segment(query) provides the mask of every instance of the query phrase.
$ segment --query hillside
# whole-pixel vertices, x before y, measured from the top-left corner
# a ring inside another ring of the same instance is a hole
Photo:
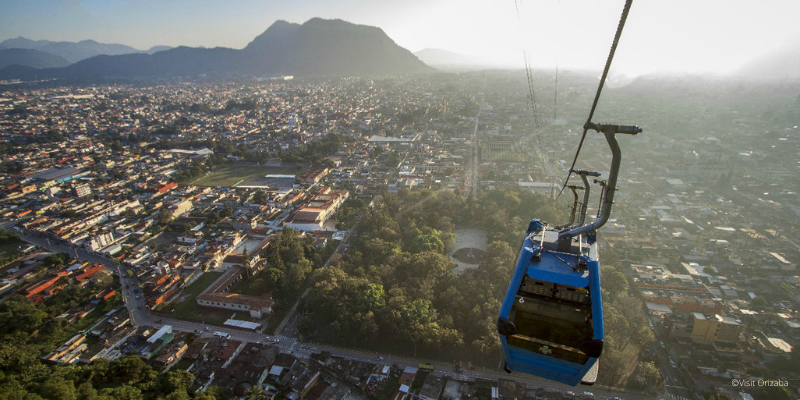
[[[50,54],[42,51],[30,49],[13,48],[11,49],[0,49],[0,68],[12,65],[18,65],[36,68],[52,68],[65,67],[71,63],[62,57]]]
[[[201,48],[179,47],[151,54],[102,55],[86,59],[64,68],[54,68],[35,70],[20,68],[0,68],[0,78],[30,79],[36,78],[85,79],[109,77],[152,77],[210,75],[244,75],[277,76],[283,75],[320,76],[391,75],[435,72],[409,51],[399,46],[379,28],[354,24],[340,20],[328,20],[314,18],[301,25],[278,20],[242,50],[226,48]]]

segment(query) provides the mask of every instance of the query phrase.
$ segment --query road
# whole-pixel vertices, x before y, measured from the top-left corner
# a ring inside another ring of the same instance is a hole
[[[469,197],[471,194],[473,198],[478,198],[480,184],[479,169],[479,147],[477,134],[478,132],[480,116],[484,103],[483,99],[481,98],[479,110],[475,118],[475,125],[471,140],[472,144],[472,150],[470,168],[466,178],[466,182],[468,189],[466,190],[465,197]]]
[[[300,342],[296,337],[296,326],[301,317],[294,312],[289,313],[273,337],[262,333],[210,325],[202,323],[154,315],[147,307],[137,279],[133,277],[128,277],[120,263],[115,260],[45,237],[22,231],[19,235],[24,241],[55,252],[64,252],[78,257],[80,260],[103,264],[106,268],[119,276],[122,288],[123,299],[134,325],[159,328],[165,325],[171,325],[174,331],[197,333],[200,337],[212,337],[216,331],[229,334],[231,339],[244,342],[263,343],[272,343],[283,352],[291,354],[298,358],[308,360],[311,354],[327,351],[333,356],[377,364],[396,365],[401,368],[408,366],[417,366],[421,363],[433,365],[438,373],[450,378],[465,381],[473,381],[478,378],[487,380],[510,379],[525,384],[527,388],[549,388],[576,392],[591,391],[599,398],[611,398],[622,393],[608,390],[580,387],[576,388],[549,381],[532,378],[527,375],[516,373],[510,375],[504,372],[499,367],[497,371],[485,370],[469,370],[457,371],[454,366],[431,360],[406,358],[395,356]],[[652,399],[653,397],[624,393],[625,399]],[[14,224],[0,223],[0,227],[8,229]],[[342,245],[336,251],[340,251],[346,246]]]
[[[647,317],[648,322],[656,338],[657,342],[653,344],[650,351],[657,356],[656,360],[656,364],[664,380],[664,387],[658,394],[664,398],[679,400],[696,398],[686,386],[687,379],[686,370],[677,364],[673,365],[679,359],[677,354],[673,354],[672,348],[669,345],[669,338],[667,334],[660,329],[656,329],[650,317]]]

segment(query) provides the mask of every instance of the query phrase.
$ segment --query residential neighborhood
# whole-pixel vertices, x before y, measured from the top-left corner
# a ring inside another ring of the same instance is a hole
[[[691,108],[692,101],[665,110],[640,99],[639,86],[610,91],[608,101],[616,111],[603,117],[642,126],[645,132],[623,142],[624,161],[613,218],[598,235],[602,257],[623,269],[631,303],[645,314],[650,334],[637,359],[652,361],[660,373],[657,385],[644,389],[606,387],[576,388],[504,373],[499,367],[370,352],[304,341],[297,328],[312,275],[338,258],[346,258],[359,216],[390,196],[417,190],[448,191],[470,201],[486,190],[528,191],[555,199],[579,135],[586,101],[592,95],[591,78],[576,76],[565,80],[571,89],[558,106],[558,117],[537,119],[518,85],[524,76],[502,72],[449,75],[440,79],[383,78],[210,80],[68,86],[18,85],[0,91],[0,212],[3,228],[21,239],[0,268],[2,300],[21,295],[33,305],[69,304],[57,318],[76,332],[42,359],[52,363],[75,364],[137,356],[163,370],[184,370],[193,374],[192,391],[219,386],[242,398],[255,386],[274,399],[522,399],[636,398],[695,399],[698,392],[736,400],[758,398],[731,382],[750,378],[789,383],[790,394],[798,395],[798,371],[780,367],[796,356],[800,333],[798,166],[797,111],[791,103],[745,107],[718,99],[710,86],[696,95],[716,98],[685,118],[673,115]],[[601,138],[589,136],[582,156],[590,160],[607,150]],[[580,168],[605,171],[605,161],[588,161]],[[557,206],[567,213],[572,201],[566,191]],[[539,115],[553,115],[553,104],[540,104]]]

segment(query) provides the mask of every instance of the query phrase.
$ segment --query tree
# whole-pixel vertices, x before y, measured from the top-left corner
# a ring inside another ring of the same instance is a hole
[[[21,242],[21,240],[17,234],[15,232],[3,229],[0,229],[0,244],[5,244],[16,243]]]
[[[276,285],[283,279],[284,273],[282,269],[272,267],[266,270],[266,278],[269,284],[274,287]]]
[[[627,279],[624,274],[614,267],[605,264],[601,267],[602,285],[603,283],[602,290],[610,295],[610,296],[615,297],[623,296],[627,295],[627,286],[628,284]]]
[[[439,345],[448,346],[457,345],[462,342],[459,333],[454,329],[442,327],[438,322],[436,310],[432,308],[429,301],[422,299],[418,299],[404,305],[400,310],[399,314],[403,336],[410,338],[414,345],[414,352],[416,356],[417,345],[420,344],[428,348]]]
[[[259,400],[266,399],[266,396],[264,394],[263,389],[258,386],[252,386],[246,390],[245,395],[245,397],[246,395],[248,400]]]
[[[84,400],[99,400],[100,398],[97,390],[93,386],[90,382],[85,382],[78,386],[77,391],[77,395],[79,399]]]
[[[420,235],[415,237],[412,241],[412,251],[415,252],[433,251],[441,253],[444,251],[444,244],[438,236],[430,234],[432,235]]]
[[[751,305],[754,307],[761,309],[765,308],[769,306],[769,303],[761,296],[757,296],[751,301]]]
[[[160,375],[161,381],[161,388],[163,393],[186,392],[189,387],[194,380],[194,375],[184,370],[172,370],[164,374]]]
[[[637,365],[635,377],[636,382],[639,388],[655,388],[660,379],[660,373],[654,362],[650,361],[646,362],[641,362]]]
[[[67,261],[71,258],[69,254],[62,252],[51,254],[44,258],[45,264],[51,267],[60,266],[65,265]]]
[[[302,286],[305,281],[307,274],[311,272],[312,266],[310,261],[306,259],[302,259],[288,268],[284,276],[283,281],[283,287],[292,292],[297,292]]]
[[[115,400],[143,400],[144,398],[141,390],[129,384],[121,384],[121,385],[105,388],[100,391],[101,396]]]
[[[354,301],[357,305],[360,311],[370,310],[379,311],[386,305],[386,298],[383,286],[379,284],[369,283],[364,286],[358,291],[354,297]]]
[[[48,317],[48,314],[35,306],[26,298],[20,296],[16,296],[0,304],[0,335],[5,335],[16,332],[32,332],[41,328]],[[0,366],[3,366],[1,360]]]
[[[150,366],[146,365],[142,359],[136,356],[129,356],[122,359],[115,361],[111,366],[109,373],[109,377],[112,383],[122,383],[131,384],[139,382],[143,380],[149,380],[152,376],[154,372]]]
[[[77,392],[73,382],[70,380],[66,380],[62,377],[52,375],[41,385],[40,389],[41,395],[47,399],[54,400],[77,400]]]
[[[164,226],[169,224],[172,221],[173,217],[171,212],[166,208],[162,208],[159,214],[159,223]]]

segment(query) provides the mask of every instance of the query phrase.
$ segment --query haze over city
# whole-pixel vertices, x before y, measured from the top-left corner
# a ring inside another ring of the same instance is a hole
[[[32,40],[75,41],[90,39],[105,43],[121,43],[145,50],[155,45],[241,48],[278,19],[301,24],[311,18],[342,19],[354,23],[381,27],[397,44],[414,52],[427,48],[435,48],[472,56],[488,64],[522,69],[524,49],[533,67],[601,69],[619,18],[622,1],[567,0],[563,1],[459,1],[455,0],[365,1],[175,1],[36,1],[0,1],[0,40],[22,36]],[[800,35],[800,2],[792,0],[742,1],[644,1],[634,4],[612,71],[632,76],[654,72],[730,73],[753,59],[776,50],[796,48]]]
[[[0,1],[0,377],[0,399],[143,400],[790,400],[800,398],[800,17],[798,1],[634,1],[605,85],[599,84],[623,6],[623,0],[503,1],[151,1]]]

